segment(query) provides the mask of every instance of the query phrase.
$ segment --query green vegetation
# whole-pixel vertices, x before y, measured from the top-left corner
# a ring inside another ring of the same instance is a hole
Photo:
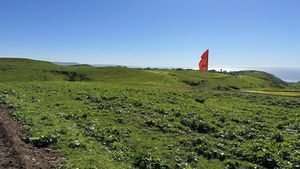
[[[300,89],[300,81],[296,83],[292,83],[291,86],[293,86],[295,88]]]
[[[300,91],[272,91],[272,90],[267,91],[263,90],[265,91],[253,90],[247,90],[244,92],[254,93],[261,94],[270,95],[285,96],[296,97],[300,97]]]
[[[280,88],[278,89],[287,88],[291,87],[285,82],[268,73],[256,71],[245,71],[229,73],[209,72],[201,72],[193,70],[182,70],[153,70],[149,71],[161,74],[166,74],[173,77],[182,82],[190,86],[191,86],[203,89],[227,90],[236,90],[248,88]]]
[[[125,68],[127,67],[109,67],[99,68],[86,65],[68,66],[60,66],[53,64],[49,62],[36,61],[27,59],[0,59],[0,80],[1,82],[40,81],[103,81],[129,83],[138,83],[142,82],[144,84],[170,84],[175,85],[180,83],[168,76],[164,76],[149,72],[140,70]]]
[[[203,89],[225,90],[256,89],[277,88],[279,89],[292,88],[297,85],[291,85],[268,73],[256,71],[245,71],[228,73],[212,72],[205,73],[193,70],[184,70],[180,69],[172,70],[148,69],[131,69],[124,67],[95,67],[87,65],[63,66],[56,65],[49,62],[31,60],[29,59],[22,59],[0,58],[0,82],[41,81],[66,81],[107,82],[121,83],[140,84],[188,87]]]
[[[237,73],[241,75],[246,75],[259,78],[264,80],[268,81],[271,88],[284,88],[288,86],[288,83],[283,81],[284,80],[282,80],[271,74],[263,72],[257,71],[242,71]],[[232,74],[234,74],[233,72]]]
[[[292,94],[290,85],[271,75],[261,72],[219,73],[213,72],[203,73],[191,70],[142,70],[117,67],[97,68],[85,65],[64,67],[45,62],[26,60],[3,59],[0,63],[1,72],[0,77],[0,106],[8,109],[11,116],[28,126],[29,130],[22,139],[38,147],[48,147],[59,150],[61,156],[66,158],[64,168],[133,168],[150,169],[229,168],[300,168],[300,136],[299,131],[300,117],[300,97],[285,97],[241,92],[247,90],[258,91],[263,88],[279,92],[285,90],[290,92],[287,96]]]

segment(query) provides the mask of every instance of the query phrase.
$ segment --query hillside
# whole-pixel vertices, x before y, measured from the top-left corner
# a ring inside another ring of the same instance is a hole
[[[171,77],[140,70],[125,68],[127,67],[95,67],[88,65],[80,65],[64,66],[56,65],[52,63],[48,62],[32,60],[28,59],[20,59],[0,58],[0,82],[16,82],[39,81],[89,81],[110,82],[133,83],[153,84],[176,85],[182,85]]]
[[[300,80],[299,82],[293,83],[291,83],[291,87],[292,86],[295,88],[300,89]]]
[[[1,58],[0,61],[0,81],[2,82],[19,81],[57,81],[64,80],[67,78],[65,76],[52,73],[55,70],[60,72],[63,68],[60,66],[56,65],[49,62],[32,60],[28,59],[10,58]]]
[[[198,88],[214,89],[223,90],[231,90],[257,88],[286,88],[290,87],[289,84],[274,76],[268,73],[256,71],[245,71],[228,73],[212,72],[201,72],[193,70],[182,70],[150,70],[151,72],[155,72],[161,74],[166,74],[175,78],[179,81],[191,86]]]
[[[0,82],[12,82],[16,81],[20,82],[33,81],[87,81],[110,82],[128,83],[137,84],[168,85],[166,86],[190,86],[202,89],[235,90],[240,89],[263,88],[285,88],[290,87],[289,84],[276,77],[275,76],[264,72],[252,71],[246,71],[230,73],[206,72],[201,72],[193,70],[166,70],[154,69],[150,70],[132,69],[124,67],[95,67],[88,65],[78,65],[64,66],[58,65],[48,62],[26,59],[22,59],[0,58]]]
[[[234,92],[209,92],[190,89],[180,89],[152,86],[114,83],[84,82],[65,82],[34,82],[0,83],[0,101],[1,107],[9,111],[10,115],[25,125],[30,130],[22,135],[23,140],[39,148],[49,148],[57,150],[65,160],[63,168],[71,169],[77,168],[164,169],[197,169],[202,168],[213,169],[236,168],[298,168],[300,157],[298,152],[299,136],[299,116],[300,100],[296,98],[284,98]]]
[[[284,88],[288,86],[289,84],[286,82],[282,80],[271,74],[265,72],[257,71],[241,71],[236,73],[234,72],[231,74],[235,75],[233,74],[244,75],[260,78],[258,79],[262,79],[265,80],[269,82],[269,86],[274,88]]]
[[[78,168],[141,169],[215,169],[294,168],[299,168],[300,163],[299,144],[299,124],[300,94],[295,87],[300,83],[289,84],[268,73],[255,71],[246,71],[229,73],[211,72],[201,72],[193,70],[132,69],[124,67],[95,67],[88,65],[81,65],[61,66],[47,62],[24,59],[0,59],[0,115],[7,114],[27,129],[18,131],[10,127],[4,128],[3,117],[0,117],[0,130],[11,131],[23,144],[30,145],[30,150],[51,153],[43,155],[46,161],[51,158],[51,167],[71,169]],[[20,162],[14,165],[22,165],[22,156],[26,151],[21,152],[17,150],[9,155],[6,151],[18,145],[8,147],[0,146],[0,156],[9,159],[19,158]],[[8,134],[2,133],[1,145],[10,144]],[[27,160],[35,164],[40,163],[40,158],[32,158],[26,155]]]

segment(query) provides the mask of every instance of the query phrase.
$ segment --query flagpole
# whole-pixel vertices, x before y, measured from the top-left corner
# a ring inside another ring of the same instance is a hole
[[[209,52],[207,48],[206,53],[207,51],[206,64],[205,62],[206,66],[205,64],[206,68],[205,66],[206,69],[204,73],[205,77],[205,92],[207,90],[208,86],[208,80],[207,76],[208,66],[208,56]]]

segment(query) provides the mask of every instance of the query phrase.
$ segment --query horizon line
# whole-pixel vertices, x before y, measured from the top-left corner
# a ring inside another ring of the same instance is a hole
[[[14,56],[0,56],[0,58],[5,58],[28,59],[41,61],[45,61],[53,63],[60,63],[58,62],[67,63],[73,63],[93,65],[103,65],[120,66],[133,67],[148,68],[146,67],[153,68],[174,68],[193,69],[199,69],[196,67],[189,67],[189,68],[182,66],[184,67],[176,66],[154,66],[148,65],[150,66],[132,65],[124,64],[104,63],[84,63],[76,61],[57,61],[49,60],[35,59],[30,57]],[[300,70],[300,66],[294,65],[259,65],[255,66],[239,65],[211,65],[213,66],[209,66],[209,68],[210,70],[218,68],[219,69],[227,69],[234,68],[232,69],[243,68],[299,68]]]

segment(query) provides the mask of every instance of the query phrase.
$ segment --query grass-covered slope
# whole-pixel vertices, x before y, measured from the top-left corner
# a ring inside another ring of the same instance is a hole
[[[282,80],[271,74],[265,72],[257,71],[239,71],[241,72],[233,73],[231,74],[245,75],[254,77],[265,80],[266,81],[270,83],[268,84],[270,88],[284,88],[288,86],[289,84],[286,82]]]
[[[236,89],[259,88],[284,88],[289,87],[289,84],[276,77],[273,75],[264,72],[254,71],[245,71],[229,73],[209,72],[201,72],[193,70],[151,70],[151,72],[155,72],[161,74],[167,74],[188,85],[200,88],[215,89],[223,89],[227,90]]]
[[[271,75],[263,72],[249,71],[231,73],[203,72],[191,70],[149,70],[131,69],[124,67],[109,67],[99,68],[86,65],[60,66],[47,62],[24,59],[0,59],[0,106],[7,109],[11,116],[27,126],[28,132],[24,134],[23,140],[38,147],[47,147],[58,150],[61,156],[65,158],[64,168],[104,168],[177,169],[206,168],[210,169],[235,168],[299,168],[300,163],[299,142],[300,137],[299,132],[300,100],[296,97],[289,98],[276,96],[266,96],[261,94],[273,94],[287,96],[299,96],[290,85]],[[210,89],[226,90],[237,89],[260,94],[215,91]],[[255,89],[269,89],[263,92]]]
[[[214,89],[223,90],[240,89],[263,88],[285,88],[289,87],[289,84],[270,74],[264,72],[254,71],[246,71],[230,73],[202,72],[194,70],[150,70],[132,69],[124,67],[95,67],[87,65],[61,66],[48,62],[24,59],[0,58],[0,82],[43,81],[87,81],[110,82],[144,84],[175,86],[191,86],[202,89]]]
[[[88,81],[111,82],[129,83],[150,84],[179,85],[180,86],[184,85],[177,81],[173,78],[169,76],[163,75],[159,75],[154,73],[141,70],[134,69],[130,69],[125,67],[102,67],[100,68],[87,65],[65,66],[60,66],[49,62],[39,61],[27,59],[22,59],[0,58],[0,82],[15,82],[38,81]]]
[[[0,83],[0,100],[1,106],[7,108],[12,116],[20,121],[30,129],[22,139],[38,147],[48,147],[59,150],[61,156],[66,157],[65,168],[110,168],[170,169],[201,168],[215,169],[232,168],[296,168],[300,165],[299,142],[299,118],[300,100],[296,98],[285,98],[236,93],[213,93],[190,89],[176,89],[157,86],[150,86],[127,84],[88,82],[27,82],[19,83]]]
[[[296,83],[291,83],[291,87],[292,86],[295,88],[300,89],[300,81]]]
[[[50,72],[56,70],[61,70],[62,68],[49,62],[41,61],[37,61],[28,59],[10,58],[1,58],[0,61],[0,81],[2,82],[19,81],[47,81],[47,80],[51,81],[62,80],[67,79],[62,75],[60,75],[56,74]]]

